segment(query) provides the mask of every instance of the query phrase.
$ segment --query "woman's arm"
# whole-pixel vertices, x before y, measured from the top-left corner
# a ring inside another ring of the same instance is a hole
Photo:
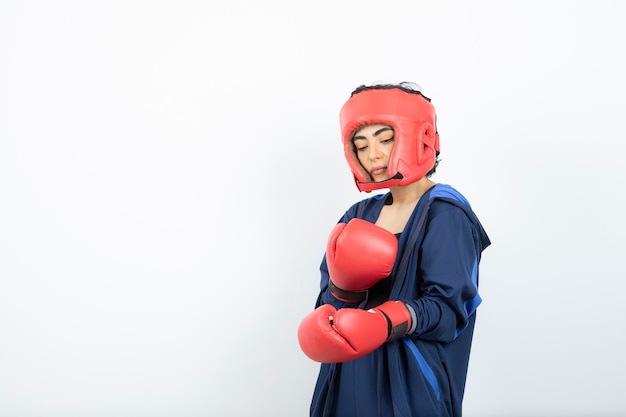
[[[425,340],[447,342],[453,341],[467,325],[469,318],[475,311],[481,300],[478,294],[478,264],[481,257],[475,227],[463,210],[451,204],[442,202],[432,204],[429,222],[424,239],[419,249],[421,259],[419,269],[420,278],[419,296],[416,300],[404,300],[415,311],[416,325],[413,335]]]

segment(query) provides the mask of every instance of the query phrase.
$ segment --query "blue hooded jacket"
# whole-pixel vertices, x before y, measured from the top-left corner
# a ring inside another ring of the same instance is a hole
[[[417,327],[414,332],[401,339],[389,342],[364,357],[348,362],[321,365],[311,404],[310,415],[314,417],[460,417],[477,307],[481,301],[478,291],[478,268],[482,251],[490,245],[490,240],[466,199],[450,185],[437,184],[427,191],[420,199],[399,239],[398,255],[384,295],[384,299],[401,300],[413,307],[417,317]],[[370,197],[351,206],[339,221],[345,223],[356,217],[375,222],[390,193]],[[358,304],[342,302],[332,295],[328,287],[329,278],[325,256],[320,266],[321,276],[320,291],[315,307],[330,303],[336,308],[369,308],[385,300],[365,300]]]

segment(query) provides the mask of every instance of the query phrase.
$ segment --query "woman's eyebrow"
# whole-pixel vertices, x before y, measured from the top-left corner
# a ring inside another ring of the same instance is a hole
[[[388,130],[392,131],[394,130],[390,127],[384,127],[378,130],[374,133],[374,136],[378,136],[381,133]]]
[[[392,131],[394,130],[390,127],[384,127],[378,130],[373,133],[373,136],[377,136],[383,132],[388,131]],[[361,135],[357,136],[352,137],[352,141],[359,140],[363,140],[367,138],[364,136],[359,136]]]

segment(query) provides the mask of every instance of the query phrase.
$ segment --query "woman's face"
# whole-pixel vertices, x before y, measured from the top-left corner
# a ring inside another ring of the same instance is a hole
[[[352,139],[357,157],[360,163],[370,176],[373,181],[382,181],[389,178],[388,167],[389,159],[394,146],[395,136],[394,130],[391,126],[384,124],[370,124],[361,127],[355,131]]]

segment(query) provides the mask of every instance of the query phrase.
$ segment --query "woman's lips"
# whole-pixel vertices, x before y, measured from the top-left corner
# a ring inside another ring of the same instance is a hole
[[[385,173],[387,169],[387,167],[375,167],[377,168],[373,168],[370,172],[372,176],[375,176],[380,175]]]

